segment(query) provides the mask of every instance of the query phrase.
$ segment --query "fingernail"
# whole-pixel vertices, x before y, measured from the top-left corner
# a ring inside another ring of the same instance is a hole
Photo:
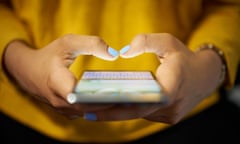
[[[70,93],[69,95],[68,93],[67,100],[70,104],[76,103],[77,99],[76,95],[72,93]]]
[[[96,121],[97,119],[97,117],[95,113],[84,113],[84,118],[85,120]]]
[[[130,49],[130,45],[127,45],[120,50],[120,54],[124,54],[125,53]]]
[[[114,49],[110,47],[108,47],[108,53],[114,57],[117,57],[119,55],[118,51],[117,51]]]

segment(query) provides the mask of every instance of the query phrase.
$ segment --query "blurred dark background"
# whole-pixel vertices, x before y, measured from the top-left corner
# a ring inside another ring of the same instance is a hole
[[[195,116],[191,118],[184,121],[180,122],[174,126],[162,132],[154,134],[142,139],[130,142],[124,144],[183,144],[216,144],[221,143],[225,144],[240,143],[240,66],[238,69],[238,73],[235,85],[232,89],[228,90],[224,89],[221,89],[221,97],[220,102],[206,110]],[[73,144],[58,141],[48,138],[39,133],[28,128],[9,118],[2,114],[0,114],[0,128],[2,132],[0,139],[0,143],[17,143],[21,142],[39,144]]]

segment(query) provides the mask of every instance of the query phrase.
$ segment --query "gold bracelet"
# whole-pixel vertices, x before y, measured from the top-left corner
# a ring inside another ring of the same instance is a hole
[[[208,43],[206,44],[202,44],[197,51],[205,50],[209,49],[214,51],[220,58],[222,63],[221,69],[221,73],[219,79],[219,84],[221,85],[225,80],[226,75],[227,71],[226,63],[223,51],[219,49],[215,46],[212,44]]]

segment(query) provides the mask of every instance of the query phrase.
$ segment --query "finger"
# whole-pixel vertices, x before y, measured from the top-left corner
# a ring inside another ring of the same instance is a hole
[[[76,106],[76,108],[82,111],[88,112],[89,111],[96,111],[108,109],[114,106],[114,104],[89,104],[85,103],[87,104],[83,103],[76,103],[72,105]]]
[[[150,114],[151,113],[155,112],[160,107],[156,105],[149,106],[141,105],[135,105],[133,106],[116,106],[112,108],[103,110],[104,111],[99,111],[84,113],[84,119],[92,121],[111,121],[124,120],[128,120],[132,119],[141,118],[146,116]]]
[[[54,69],[56,69],[53,73],[51,77],[49,82],[50,84],[50,86],[49,86],[55,95],[62,98],[70,106],[70,104],[68,100],[67,101],[69,94],[71,94],[76,84],[77,80],[73,74],[66,68],[65,67],[59,68],[60,67],[56,68]],[[91,104],[78,103],[71,105],[72,106],[73,106],[80,111],[89,111],[102,110],[113,106],[115,104]]]
[[[103,110],[109,108],[113,106],[113,104],[71,104],[67,103],[65,99],[60,96],[56,95],[57,94],[52,94],[50,98],[49,97],[50,107],[51,107],[58,112],[63,115],[71,119],[77,117],[75,118],[82,116],[84,111],[92,111]]]
[[[64,45],[70,52],[73,58],[77,57],[79,55],[92,55],[105,60],[115,60],[118,56],[118,52],[114,49],[110,47],[100,38],[96,36],[84,36],[72,34],[67,34],[69,35],[66,35],[60,39],[61,41],[62,42],[58,44]]]
[[[153,118],[149,117],[151,118],[147,117],[143,119],[145,119],[151,121],[164,123],[169,124],[174,124],[178,122],[172,121],[171,118],[170,120],[168,116],[160,115],[158,116]]]
[[[64,116],[69,119],[75,119],[79,118],[83,116],[83,113],[77,112],[73,111],[75,110],[69,109],[54,109],[56,112]]]
[[[50,108],[51,108],[55,111],[62,115],[63,115],[68,118],[70,119],[74,119],[80,117],[84,116],[83,115],[83,112],[79,107],[75,105],[71,105],[64,100],[65,99],[61,97],[53,93],[52,93],[50,97],[49,98],[49,104]]]
[[[174,104],[167,107],[164,107],[149,115],[145,117],[144,118],[148,120],[158,122],[162,122],[171,124],[175,124],[180,121],[183,117],[184,116],[182,112],[184,111],[179,104],[180,103],[181,103],[179,100],[178,102]]]
[[[67,68],[63,66],[58,66],[56,65],[52,67],[52,72],[48,79],[48,85],[49,87],[55,95],[59,96],[65,100],[67,103],[67,95],[72,92],[76,84],[77,80],[73,74]]]
[[[165,33],[161,33],[159,34],[144,34],[138,35],[132,40],[131,44],[125,47],[120,50],[120,56],[124,58],[131,58],[139,55],[145,53],[154,53],[161,57],[164,57],[165,55],[170,53],[178,48],[178,47],[174,46],[177,44],[182,44],[176,38],[169,34]]]
[[[171,105],[175,100],[179,91],[183,85],[184,84],[183,77],[183,72],[184,70],[178,67],[176,67],[176,65],[180,65],[179,60],[168,60],[161,64],[162,65],[158,67],[156,73],[156,77],[158,81],[161,86],[163,93],[168,96],[168,101],[167,105]]]

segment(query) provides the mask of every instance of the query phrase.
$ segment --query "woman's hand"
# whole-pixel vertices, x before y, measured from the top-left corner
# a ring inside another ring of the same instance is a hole
[[[77,35],[69,34],[52,42],[45,47],[39,50],[32,49],[21,41],[14,41],[8,45],[5,52],[4,59],[5,65],[7,70],[26,91],[34,96],[38,99],[46,103],[60,113],[68,117],[82,116],[82,111],[86,109],[88,110],[103,109],[111,105],[100,106],[96,105],[91,107],[77,104],[73,105],[68,104],[66,100],[67,95],[71,93],[76,83],[76,79],[73,74],[69,71],[68,67],[72,64],[75,58],[80,55],[93,55],[106,60],[114,60],[118,55],[117,51],[109,47],[101,38],[93,36],[81,36]]]
[[[164,34],[145,34],[136,36],[130,45],[124,48],[120,52],[120,56],[124,58],[131,58],[146,52],[147,53],[155,53],[161,63],[156,72],[157,79],[166,95],[169,96],[169,103],[166,105],[153,104],[149,105],[138,105],[138,104],[123,106],[114,106],[103,111],[88,111],[84,117],[89,120],[109,121],[116,120],[125,120],[139,118],[143,118],[154,121],[169,123],[176,123],[182,119],[186,115],[198,104],[205,98],[215,90],[218,85],[221,69],[221,60],[215,52],[211,50],[207,50],[194,53],[187,48],[184,44],[171,35],[163,33]]]

